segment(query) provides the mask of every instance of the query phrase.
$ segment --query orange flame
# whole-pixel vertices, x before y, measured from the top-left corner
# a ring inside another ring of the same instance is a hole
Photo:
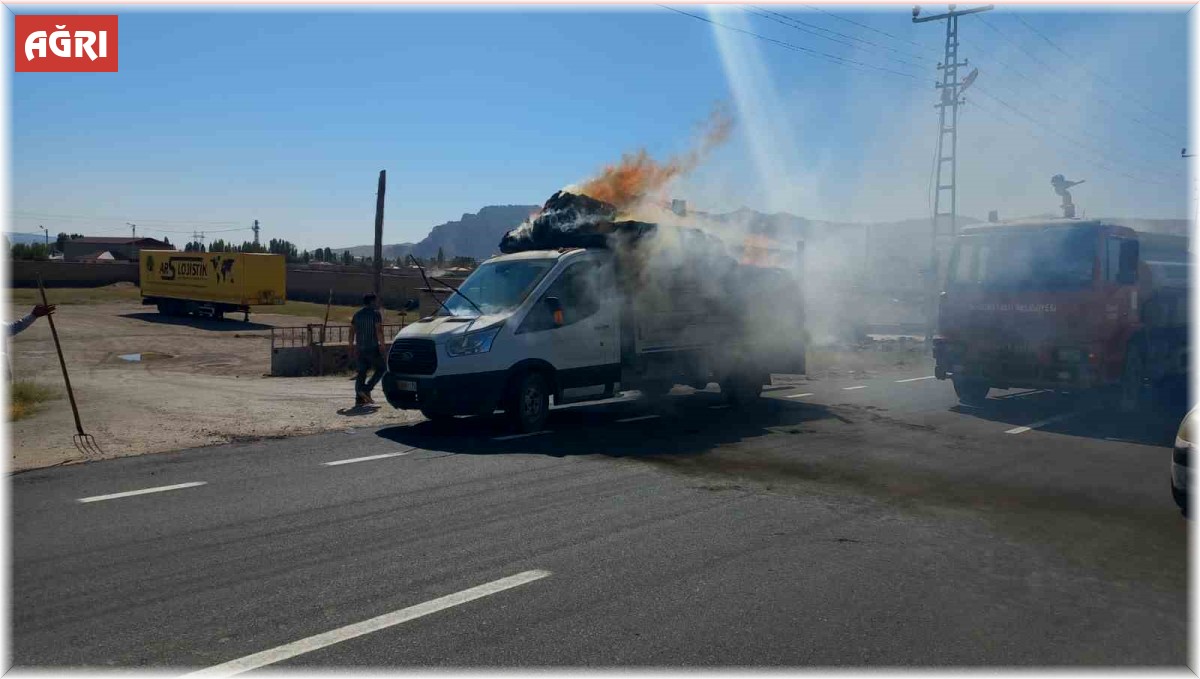
[[[672,180],[693,170],[713,148],[726,141],[734,123],[724,110],[718,107],[710,116],[703,129],[697,146],[683,156],[672,158],[663,163],[656,161],[643,149],[631,154],[626,152],[618,164],[606,166],[597,176],[589,180],[580,187],[579,192],[591,197],[611,204],[621,210],[639,203],[648,196],[659,191]]]

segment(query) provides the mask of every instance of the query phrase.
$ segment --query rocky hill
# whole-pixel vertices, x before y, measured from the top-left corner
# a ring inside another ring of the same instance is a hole
[[[503,235],[526,219],[539,206],[525,205],[484,206],[478,213],[464,213],[459,220],[447,222],[433,227],[427,237],[416,243],[407,243],[384,245],[384,257],[393,258],[405,256],[410,253],[422,258],[435,257],[440,247],[447,259],[457,256],[468,256],[481,260],[499,252],[497,247]],[[373,256],[373,245],[363,245],[349,248],[334,248],[339,252],[343,249],[349,249],[355,256]]]

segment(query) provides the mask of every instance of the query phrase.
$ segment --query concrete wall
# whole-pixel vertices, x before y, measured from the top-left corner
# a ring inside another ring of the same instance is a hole
[[[11,286],[17,288],[37,286],[37,274],[41,274],[47,287],[96,287],[121,282],[139,283],[138,263],[115,262],[111,263],[39,262],[19,260],[10,262]],[[328,300],[330,288],[334,291],[334,304],[358,305],[364,294],[373,291],[372,274],[367,272],[321,271],[306,269],[289,269],[287,273],[287,299],[323,304]],[[419,275],[392,275],[384,274],[383,300],[387,309],[399,310],[407,299],[420,298],[422,314],[432,313],[438,307],[428,293],[419,293],[418,289],[424,286]],[[445,277],[446,282],[455,283],[460,279]]]
[[[364,272],[297,270],[289,269],[287,273],[287,295],[290,300],[306,301],[323,304],[329,299],[329,290],[333,290],[334,304],[358,305],[363,295],[373,290],[372,274]],[[385,275],[383,277],[383,302],[386,309],[399,310],[406,300],[416,298],[421,300],[420,314],[430,314],[439,307],[427,293],[418,292],[425,285],[419,275]],[[460,280],[446,277],[441,279],[455,285]]]
[[[85,263],[50,261],[37,262],[33,261],[18,260],[9,262],[11,286],[15,288],[36,287],[38,273],[42,275],[46,287],[97,287],[120,282],[137,283],[139,279],[138,264],[133,262]]]

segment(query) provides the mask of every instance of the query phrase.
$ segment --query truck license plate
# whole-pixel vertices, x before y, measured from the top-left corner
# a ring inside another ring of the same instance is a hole
[[[404,391],[417,392],[417,385],[415,381],[397,380],[396,384],[398,389]]]

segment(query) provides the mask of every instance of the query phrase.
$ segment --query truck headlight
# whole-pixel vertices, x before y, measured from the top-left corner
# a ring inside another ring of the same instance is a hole
[[[501,329],[501,324],[484,329],[466,333],[450,338],[445,345],[447,355],[453,357],[486,353],[491,349],[493,341]]]

